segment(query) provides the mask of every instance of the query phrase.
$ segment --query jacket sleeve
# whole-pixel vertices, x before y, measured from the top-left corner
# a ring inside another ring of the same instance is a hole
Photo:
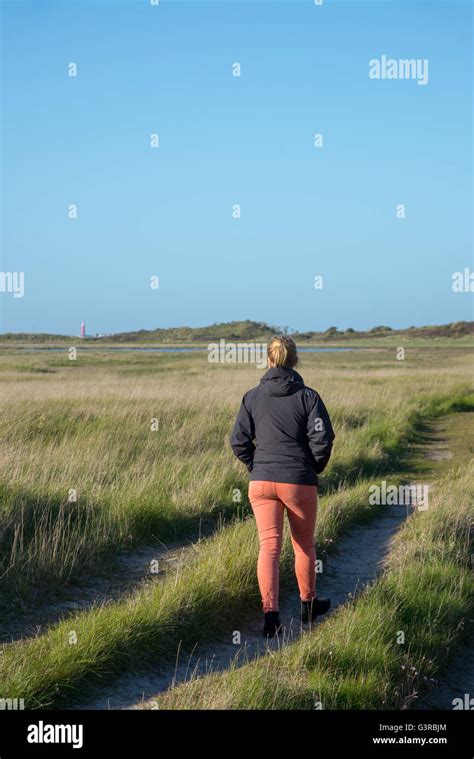
[[[242,400],[235,424],[232,432],[230,441],[232,449],[237,458],[245,464],[250,472],[253,466],[253,458],[255,450],[255,445],[253,441],[255,436],[254,422],[248,409],[246,395]]]
[[[330,458],[335,435],[328,412],[321,398],[315,391],[310,391],[315,395],[311,400],[311,405],[307,423],[307,431],[309,444],[315,465],[316,473],[321,473],[325,468]]]

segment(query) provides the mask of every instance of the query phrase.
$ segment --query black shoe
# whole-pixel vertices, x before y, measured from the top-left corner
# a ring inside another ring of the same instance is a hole
[[[278,611],[269,611],[264,614],[264,622],[263,635],[264,637],[273,638],[280,632],[282,627]]]
[[[301,622],[305,624],[316,619],[317,616],[321,616],[327,613],[330,607],[331,603],[329,598],[320,598],[316,597],[310,601],[302,601],[301,608]]]

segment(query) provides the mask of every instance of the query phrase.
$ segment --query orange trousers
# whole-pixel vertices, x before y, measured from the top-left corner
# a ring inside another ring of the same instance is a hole
[[[283,536],[284,514],[286,509],[290,527],[291,538],[295,556],[295,571],[301,600],[308,601],[316,596],[316,583],[314,535],[317,509],[317,487],[313,485],[290,484],[256,480],[249,483],[249,498],[256,521],[259,535],[260,547],[257,568],[257,574],[264,612],[279,610],[279,562]]]

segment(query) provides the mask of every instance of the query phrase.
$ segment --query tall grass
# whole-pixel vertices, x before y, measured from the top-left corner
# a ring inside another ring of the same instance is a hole
[[[51,627],[48,632],[39,637],[3,646],[0,658],[0,693],[23,698],[27,708],[43,707],[68,703],[78,698],[92,686],[128,669],[153,662],[158,669],[174,659],[178,650],[189,652],[198,644],[213,640],[231,640],[232,634],[257,613],[261,606],[255,571],[259,540],[252,519],[224,527],[218,534],[195,547],[175,572],[168,572],[162,580],[137,592],[121,601],[81,613]],[[317,552],[331,549],[339,536],[355,522],[362,522],[383,507],[367,504],[368,482],[361,481],[358,485],[320,500],[317,541]],[[283,545],[280,577],[282,589],[294,582],[292,547],[287,533]],[[78,643],[70,643],[72,631]]]
[[[242,393],[260,379],[261,371],[243,366],[232,367],[210,366],[202,356],[84,356],[73,362],[57,354],[26,356],[8,356],[1,378],[3,404],[0,433],[0,586],[3,594],[25,595],[31,588],[61,586],[114,555],[117,548],[155,537],[163,541],[188,538],[202,522],[248,514],[246,470],[232,456],[227,439]],[[320,391],[332,415],[337,435],[333,458],[321,484],[330,491],[369,475],[400,468],[399,455],[420,419],[444,405],[448,408],[456,397],[461,402],[468,389],[468,366],[462,354],[448,367],[423,366],[425,357],[408,369],[389,356],[368,353],[352,357],[305,356],[302,371],[306,382]],[[235,502],[235,490],[241,491],[242,500]],[[155,418],[159,429],[150,429]]]
[[[118,546],[156,536],[161,539],[186,533],[197,520],[223,513],[238,519],[189,552],[175,574],[168,572],[163,579],[123,600],[67,618],[37,638],[4,646],[0,658],[0,692],[3,697],[24,697],[27,708],[67,704],[80,698],[93,683],[108,682],[116,673],[153,661],[166,667],[179,646],[188,651],[197,643],[228,637],[261,607],[255,574],[258,535],[245,507],[246,473],[229,451],[228,435],[241,396],[262,374],[247,367],[211,367],[197,355],[174,362],[168,357],[106,359],[88,357],[84,364],[72,367],[61,358],[41,356],[30,373],[31,359],[12,360],[3,377],[4,414],[0,423],[2,564],[4,589],[22,592],[38,582],[64,584],[75,573],[85,573],[101,553],[112,556]],[[469,406],[469,372],[464,356],[445,367],[422,366],[399,367],[393,358],[368,356],[333,358],[311,357],[301,369],[307,383],[320,391],[332,415],[337,435],[334,456],[324,478],[317,533],[318,550],[329,547],[353,522],[372,516],[378,507],[368,505],[366,476],[388,472],[403,474],[402,458],[425,417]],[[301,677],[301,663],[284,665],[280,686],[268,689],[265,678],[247,682],[258,708],[267,703],[307,704],[307,693],[316,691],[314,682]],[[381,622],[389,618],[393,597],[387,593],[387,608],[367,606],[366,625],[356,629],[369,661],[388,645],[385,635],[367,637],[369,626],[382,608]],[[291,547],[287,539],[283,548],[282,584],[293,580]],[[371,685],[379,670],[369,668],[364,683],[376,703],[380,690]],[[349,644],[351,626],[336,614],[330,625],[341,624],[340,637]],[[345,611],[356,624],[363,601]],[[332,705],[332,671],[329,683],[319,689]],[[70,489],[77,489],[77,502],[67,500]],[[234,489],[241,489],[242,501],[233,502]],[[341,692],[351,692],[350,682],[340,682]],[[444,566],[448,585],[455,569]],[[150,431],[151,419],[158,418],[158,432]],[[447,628],[450,635],[458,617],[453,615]],[[24,380],[14,387],[11,380],[21,373]],[[386,703],[395,698],[388,685]],[[240,686],[231,690],[231,704]]]
[[[468,471],[462,471],[438,484],[428,511],[415,514],[401,530],[391,552],[387,569],[383,576],[354,601],[343,606],[335,614],[297,642],[272,655],[222,673],[195,679],[168,691],[145,705],[149,708],[170,709],[395,709],[414,707],[421,692],[429,687],[435,675],[445,666],[457,642],[467,631],[464,625],[474,609],[474,581],[470,564],[474,470],[472,464]]]

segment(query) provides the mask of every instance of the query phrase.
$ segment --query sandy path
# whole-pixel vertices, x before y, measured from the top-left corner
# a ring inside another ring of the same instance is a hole
[[[103,709],[135,709],[170,687],[192,677],[228,668],[233,659],[239,664],[277,649],[301,635],[299,619],[299,601],[295,584],[294,589],[281,592],[281,615],[284,626],[283,636],[267,644],[261,635],[261,615],[250,625],[241,630],[241,641],[238,646],[229,640],[199,646],[191,656],[176,651],[176,662],[165,669],[127,673],[90,701],[78,708]],[[123,550],[114,558],[114,572],[90,576],[78,586],[70,586],[59,602],[47,604],[15,614],[15,619],[0,621],[0,642],[43,634],[48,625],[92,606],[114,602],[148,583],[159,581],[167,570],[175,569],[196,543],[164,545],[156,541],[133,550]],[[385,558],[390,549],[392,539],[412,509],[399,506],[386,506],[378,517],[366,524],[353,528],[349,534],[338,541],[336,548],[324,561],[324,572],[318,576],[318,594],[332,598],[332,611],[375,580],[383,570]],[[443,682],[419,704],[419,708],[452,708],[452,698],[463,698],[466,693],[474,697],[474,652],[461,652]],[[433,423],[422,447],[423,457],[439,464],[452,457],[448,437],[444,436],[443,423]],[[159,573],[150,573],[150,565],[154,559],[159,563]],[[214,531],[207,528],[200,538],[206,537]]]
[[[79,708],[102,709],[138,709],[165,690],[190,678],[225,669],[234,661],[239,665],[286,645],[302,633],[299,618],[299,601],[296,590],[281,593],[281,616],[284,626],[283,634],[276,640],[266,643],[261,635],[261,617],[241,632],[241,643],[237,645],[229,641],[199,646],[191,656],[176,651],[176,663],[167,669],[126,674],[100,695]],[[318,594],[331,597],[333,611],[375,580],[384,569],[384,561],[390,550],[392,539],[413,509],[399,506],[386,506],[380,516],[365,525],[357,527],[338,542],[336,548],[324,561],[324,570],[318,579]],[[469,658],[464,652],[458,656],[448,675],[426,702],[420,701],[418,708],[452,708],[452,699],[469,693],[474,697],[474,654],[471,650]],[[420,452],[425,460],[438,464],[451,459],[450,436],[445,434],[445,422],[434,421],[428,424],[424,441],[419,446]],[[426,481],[422,476],[416,482]]]
[[[87,575],[81,583],[68,585],[61,594],[60,600],[48,602],[35,606],[25,603],[23,610],[14,609],[9,617],[0,618],[0,644],[7,643],[23,638],[34,637],[44,633],[48,626],[77,613],[98,606],[117,601],[147,584],[159,581],[168,570],[176,570],[188,552],[194,548],[201,539],[212,532],[209,528],[194,542],[176,543],[166,545],[158,541],[132,549],[122,549],[113,558],[113,564],[109,572]]]
[[[261,656],[294,640],[302,633],[299,618],[299,599],[296,589],[292,591],[282,592],[281,616],[284,626],[283,637],[266,644],[261,634],[261,616],[251,625],[241,631],[241,644],[237,645],[231,642],[220,642],[200,647],[192,656],[177,653],[177,662],[166,670],[130,673],[117,680],[112,687],[93,700],[79,707],[87,709],[121,709],[140,708],[142,703],[170,687],[191,677],[203,675],[210,672],[227,669],[234,658],[239,665],[255,657]],[[350,534],[338,541],[337,548],[324,560],[323,571],[319,576],[318,591],[321,596],[329,596],[332,601],[332,611],[374,580],[381,572],[393,537],[407,517],[407,508],[399,506],[386,506],[382,515],[368,524],[354,528]]]

